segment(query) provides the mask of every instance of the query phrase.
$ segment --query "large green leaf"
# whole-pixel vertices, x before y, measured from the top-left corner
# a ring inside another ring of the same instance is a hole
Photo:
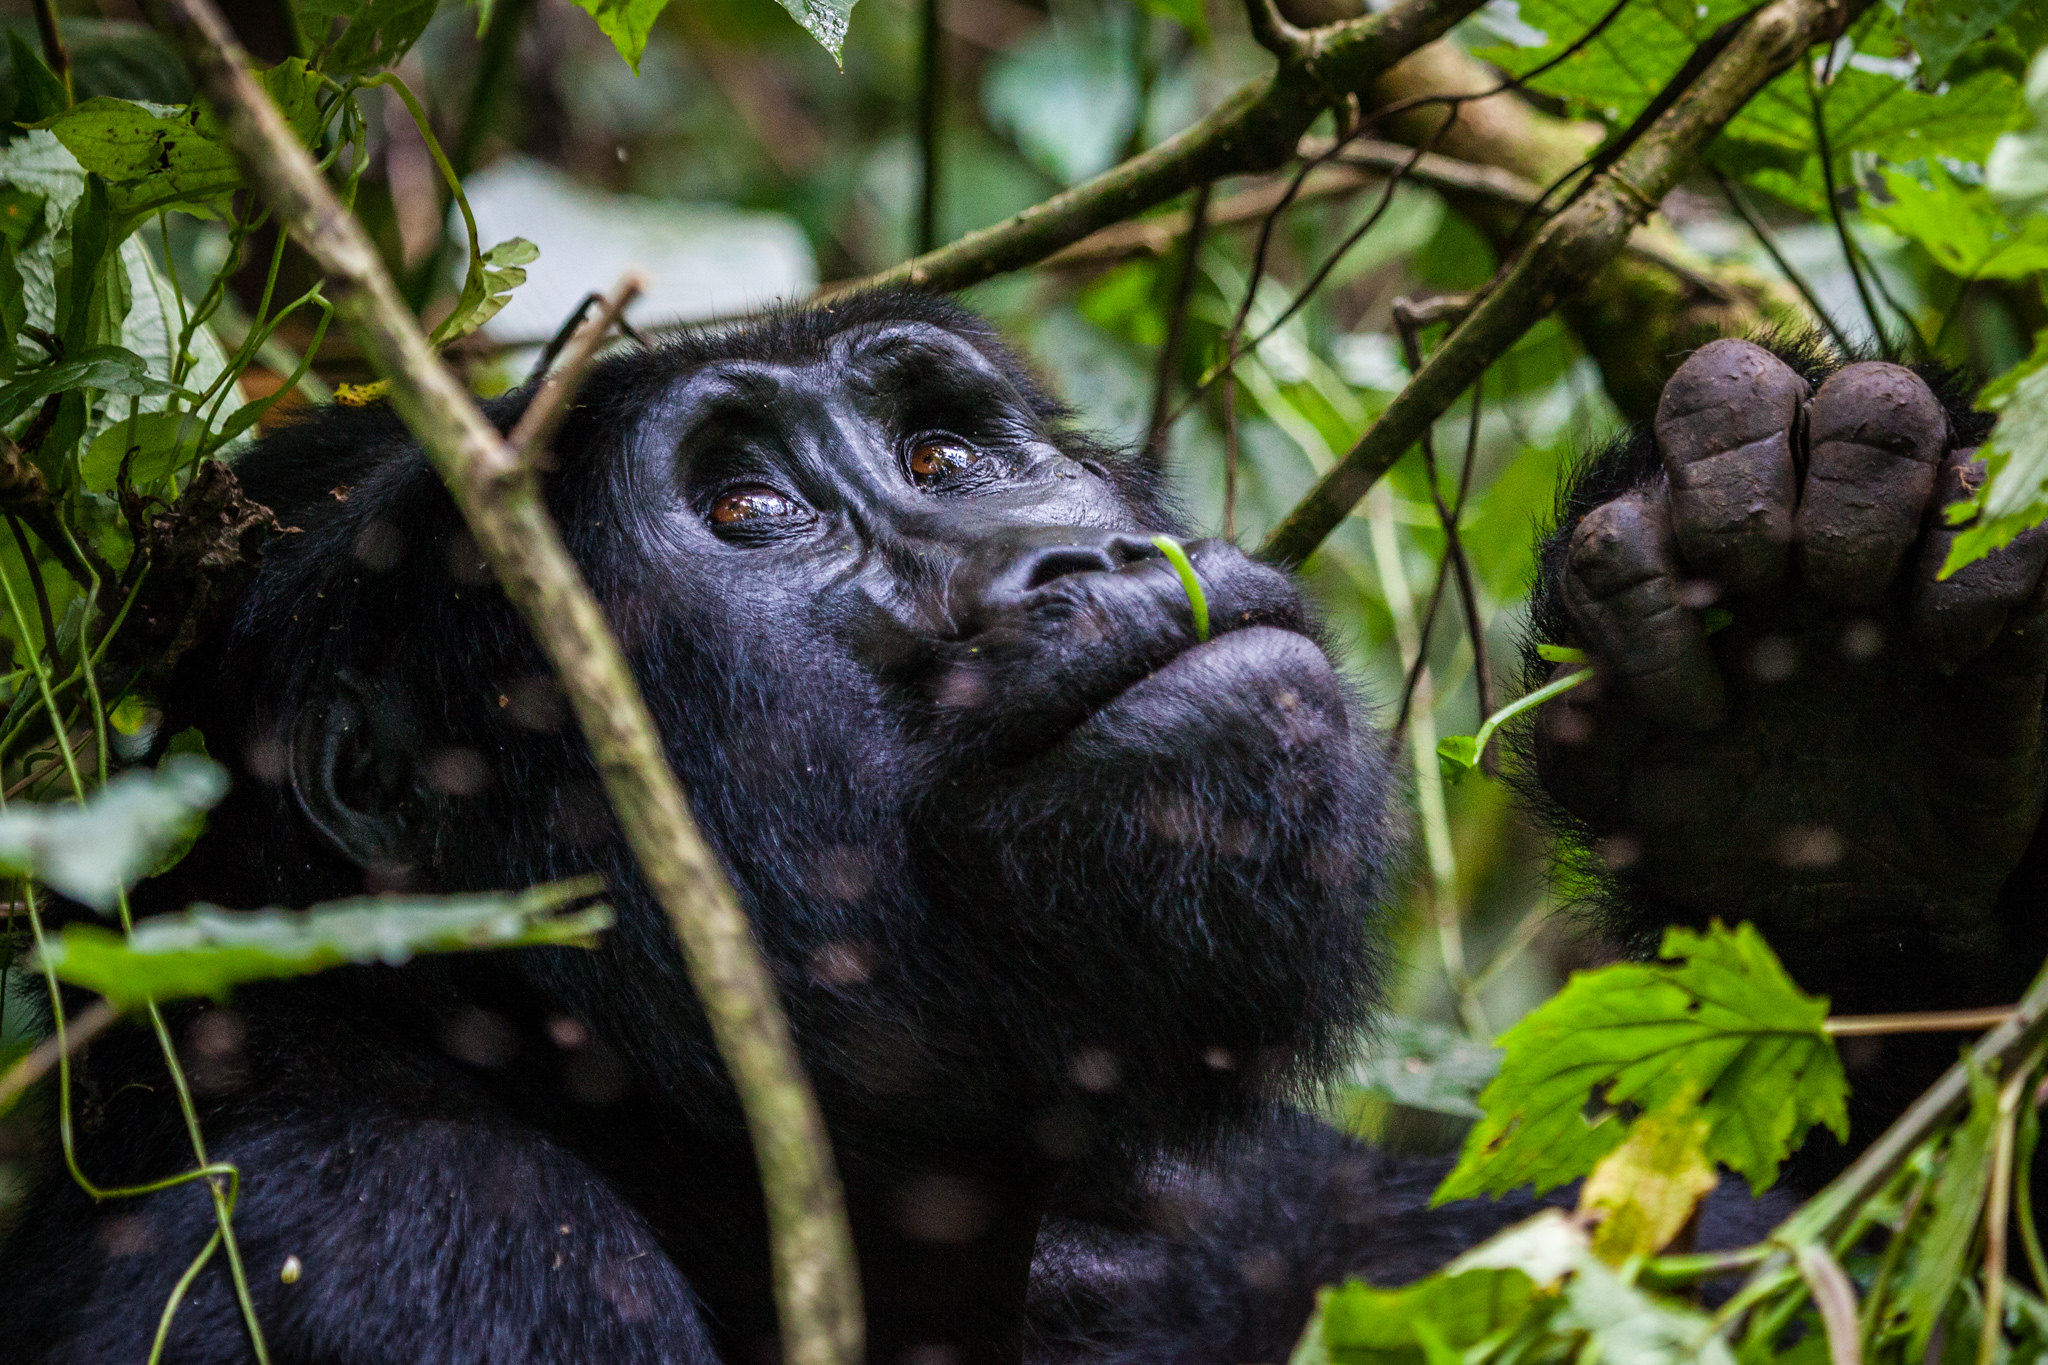
[[[1534,1185],[1540,1192],[1588,1173],[1629,1131],[1623,1110],[1662,1111],[1690,1091],[1709,1125],[1705,1155],[1741,1173],[1759,1193],[1812,1125],[1822,1122],[1846,1137],[1846,1081],[1832,1042],[1823,1030],[1827,1001],[1801,993],[1751,925],[1730,930],[1717,923],[1703,935],[1675,927],[1667,933],[1657,964],[1627,964],[1575,975],[1566,988],[1501,1037],[1505,1055],[1499,1075],[1480,1098],[1486,1116],[1469,1135],[1459,1162],[1435,1194],[1436,1203]]]
[[[1930,87],[1940,84],[1953,61],[1967,46],[1989,33],[2019,6],[2021,0],[1905,0],[1900,16],[1903,33],[1921,57],[1921,80]]]
[[[128,937],[91,923],[70,926],[50,941],[44,960],[61,980],[98,992],[118,1007],[180,997],[221,997],[239,983],[307,974],[350,963],[400,964],[418,953],[547,945],[589,946],[613,922],[609,907],[598,905],[556,915],[564,903],[596,893],[600,884],[592,879],[535,888],[516,895],[499,893],[430,897],[370,897],[324,904],[305,911],[269,910],[244,912],[199,905],[183,914],[145,919]]]
[[[1382,1289],[1356,1281],[1325,1290],[1319,1298],[1315,1331],[1322,1359],[1337,1365],[1422,1365],[1469,1351],[1492,1338],[1504,1338],[1536,1305],[1536,1284],[1521,1269],[1473,1269],[1432,1277],[1402,1288]],[[1295,1355],[1296,1365],[1306,1365],[1314,1356]]]
[[[437,8],[437,0],[297,0],[301,24],[316,47],[315,66],[338,77],[394,66],[420,37]]]
[[[0,384],[0,427],[4,427],[51,394],[86,389],[129,396],[155,395],[169,391],[170,386],[150,376],[145,360],[118,346],[103,346],[87,350],[75,358],[25,371],[6,384]]]
[[[1939,161],[1928,161],[1921,177],[1894,170],[1886,173],[1885,180],[1892,197],[1890,204],[1869,204],[1866,214],[1919,244],[1947,271],[1961,279],[2023,279],[2048,268],[2048,218],[2033,216],[2016,225],[2006,217],[1985,187],[1960,183]]]
[[[53,133],[87,171],[107,179],[113,211],[131,221],[167,208],[208,216],[218,212],[222,201],[242,184],[239,168],[215,117],[205,105],[170,107],[129,100],[95,97],[37,125]],[[262,73],[259,78],[299,137],[309,140],[319,126],[318,80],[296,57]]]
[[[204,815],[227,791],[226,773],[211,761],[183,755],[167,759],[157,770],[134,770],[111,780],[84,804],[17,804],[0,813],[0,869],[35,878],[102,913],[114,908],[122,891],[159,868],[197,836]]]

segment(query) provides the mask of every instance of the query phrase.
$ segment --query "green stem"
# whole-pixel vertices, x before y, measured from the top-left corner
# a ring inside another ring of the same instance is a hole
[[[1177,540],[1164,534],[1152,536],[1151,542],[1171,564],[1179,578],[1190,606],[1197,641],[1204,643],[1210,639],[1210,618],[1204,590],[1190,559]]]

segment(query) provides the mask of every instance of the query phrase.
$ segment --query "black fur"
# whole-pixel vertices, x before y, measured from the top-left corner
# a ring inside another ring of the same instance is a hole
[[[1192,545],[1219,637],[1196,651],[1184,593],[1144,537],[1184,529],[1152,465],[1087,440],[979,318],[924,297],[878,294],[610,359],[593,372],[557,438],[546,494],[573,553],[622,638],[674,766],[751,916],[826,1110],[861,1257],[872,1361],[1235,1361],[1284,1357],[1319,1285],[1352,1273],[1390,1284],[1424,1272],[1533,1207],[1530,1200],[1426,1209],[1441,1164],[1381,1156],[1286,1110],[1330,1076],[1363,1023],[1378,972],[1372,916],[1400,859],[1395,774],[1358,698],[1331,672],[1310,613],[1287,579],[1212,541]],[[331,972],[171,1016],[214,1155],[242,1172],[235,1229],[275,1361],[757,1361],[775,1351],[763,1216],[744,1129],[664,918],[646,892],[547,669],[398,419],[379,409],[327,412],[267,440],[237,471],[285,527],[251,592],[176,679],[173,724],[197,724],[237,782],[201,844],[143,906],[303,904],[370,889],[491,890],[599,872],[619,920],[601,948],[455,956]],[[9,1361],[142,1359],[171,1286],[214,1227],[200,1186],[96,1205],[50,1160],[0,1261],[0,1338]],[[144,1181],[189,1167],[189,1144],[149,1036],[131,1029],[101,1039],[80,1069],[80,1162],[102,1185]],[[1655,450],[1639,435],[1588,466],[1563,504],[1534,609],[1538,638],[1559,639],[1557,538],[1593,505],[1656,476]],[[196,1279],[170,1331],[170,1362],[248,1360],[238,1309],[218,1259]],[[1703,1245],[1753,1238],[1782,1208],[1727,1195],[1709,1209]],[[928,489],[908,477],[911,445],[935,431],[975,455]],[[716,526],[721,499],[740,485],[770,489],[790,515]],[[1634,933],[1667,908],[1618,889]],[[509,426],[523,394],[490,409]]]

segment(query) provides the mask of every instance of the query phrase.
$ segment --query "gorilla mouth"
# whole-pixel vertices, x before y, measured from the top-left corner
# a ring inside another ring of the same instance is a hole
[[[1312,732],[1346,728],[1343,688],[1322,646],[1304,632],[1283,627],[1247,622],[1184,650],[1089,707],[1051,747],[1121,738],[1172,744],[1174,736],[1204,730],[1232,730],[1240,741],[1254,738],[1262,724],[1289,746],[1307,740]]]

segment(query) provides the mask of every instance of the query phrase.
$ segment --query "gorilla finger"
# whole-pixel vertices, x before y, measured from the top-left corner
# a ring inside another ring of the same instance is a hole
[[[1872,605],[1884,596],[1918,534],[1948,437],[1947,413],[1926,384],[1904,366],[1879,362],[1866,362],[1844,367],[1823,384],[1809,406],[1809,462],[1795,526],[1801,568],[1809,586],[1823,597],[1845,605]]]
[[[1923,538],[1913,576],[1907,616],[1915,636],[1941,666],[1952,669],[1982,655],[2032,599],[2048,561],[2048,527],[2034,527],[1997,552],[1966,565],[1946,580],[1938,577],[1953,544],[1965,527],[1946,525],[1937,512],[1936,523]],[[1971,451],[1952,456],[1942,467],[1939,483],[1942,506],[1960,499],[1983,480],[1984,466]]]
[[[1682,582],[1662,491],[1638,490],[1588,512],[1572,534],[1562,595],[1566,609],[1592,653],[1613,672],[1636,705],[1655,719],[1702,729],[1718,724],[1725,713],[1725,694],[1697,614],[1683,602]]]
[[[1753,591],[1781,580],[1788,565],[1797,487],[1792,436],[1810,388],[1804,379],[1770,352],[1748,341],[1722,339],[1695,351],[1664,386],[1653,427],[1669,480],[1674,535],[1687,564],[1695,572],[1731,591]]]

